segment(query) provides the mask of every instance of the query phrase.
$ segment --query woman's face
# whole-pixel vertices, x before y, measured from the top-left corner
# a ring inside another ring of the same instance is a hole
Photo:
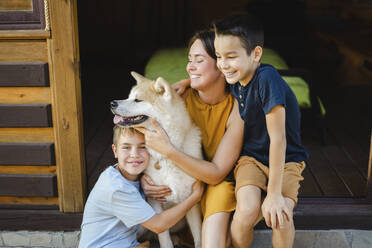
[[[216,60],[209,56],[205,49],[201,40],[197,39],[190,48],[188,58],[189,61],[186,68],[191,80],[191,87],[197,90],[205,90],[211,85],[215,83],[220,78],[224,76],[218,69],[216,65]]]

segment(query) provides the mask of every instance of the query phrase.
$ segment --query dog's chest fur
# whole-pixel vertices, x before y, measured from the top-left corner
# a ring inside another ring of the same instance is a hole
[[[158,153],[154,151],[150,150],[151,158],[149,167],[146,169],[146,173],[152,178],[156,185],[166,185],[172,190],[172,194],[166,197],[167,201],[174,203],[178,203],[182,201],[188,197],[191,193],[192,189],[192,185],[196,180],[183,171],[172,161],[164,157]],[[191,124],[188,130],[188,134],[184,134],[183,143],[176,148],[191,156],[198,158],[202,158],[200,140],[200,132],[198,128],[193,124]],[[172,140],[172,131],[168,131],[165,129]]]

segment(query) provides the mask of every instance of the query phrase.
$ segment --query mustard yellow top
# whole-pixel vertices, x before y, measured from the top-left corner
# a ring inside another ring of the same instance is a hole
[[[200,98],[197,91],[189,88],[188,94],[185,100],[188,111],[195,124],[200,128],[202,135],[202,144],[205,158],[210,161],[213,159],[219,144],[226,130],[226,125],[230,114],[233,108],[234,101],[232,95],[230,94],[221,102],[217,104],[211,105],[204,103]],[[201,200],[201,207],[204,218],[204,220],[215,213],[226,212],[230,212],[234,211],[236,207],[236,203],[234,182],[225,180],[216,185],[207,185],[206,189]]]
[[[220,142],[226,130],[226,125],[234,104],[233,96],[230,94],[221,102],[213,105],[207,104],[201,100],[197,91],[191,88],[190,88],[187,96],[185,100],[186,106],[189,113],[192,119],[196,125],[200,128],[202,135],[202,144],[203,150],[207,160],[211,161],[213,158]]]

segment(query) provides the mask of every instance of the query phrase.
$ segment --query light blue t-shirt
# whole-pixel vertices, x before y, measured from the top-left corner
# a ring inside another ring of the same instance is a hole
[[[79,248],[92,247],[98,247],[123,248],[135,246],[139,244],[136,238],[136,234],[138,230],[138,225],[148,220],[155,215],[155,212],[149,204],[145,201],[144,196],[140,190],[139,181],[130,181],[121,175],[122,174],[111,165],[101,174],[89,196],[85,206],[81,230],[81,235]]]

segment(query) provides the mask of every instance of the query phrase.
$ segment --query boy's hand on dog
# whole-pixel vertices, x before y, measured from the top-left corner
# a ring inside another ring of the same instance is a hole
[[[198,201],[200,200],[203,194],[204,190],[204,183],[201,181],[197,180],[197,181],[193,183],[192,188],[192,194],[195,194],[196,198],[197,196]]]
[[[150,198],[153,198],[157,200],[162,202],[166,202],[165,196],[167,196],[171,194],[171,189],[166,186],[162,185],[154,185],[156,184],[152,181],[151,177],[146,174],[143,174],[140,181],[141,182],[141,186],[144,191],[145,195]]]
[[[159,124],[156,120],[152,119],[152,125],[154,129],[155,130],[149,130],[143,127],[136,127],[136,129],[145,135],[145,140],[146,146],[147,146],[152,149],[166,157],[168,157],[168,156],[173,148],[173,146],[171,143],[167,134],[164,130]]]
[[[266,225],[272,228],[284,228],[284,222],[286,221],[290,221],[292,217],[290,212],[286,204],[284,197],[281,195],[267,195],[261,207],[263,216],[265,219]],[[286,220],[283,219],[286,218]]]

